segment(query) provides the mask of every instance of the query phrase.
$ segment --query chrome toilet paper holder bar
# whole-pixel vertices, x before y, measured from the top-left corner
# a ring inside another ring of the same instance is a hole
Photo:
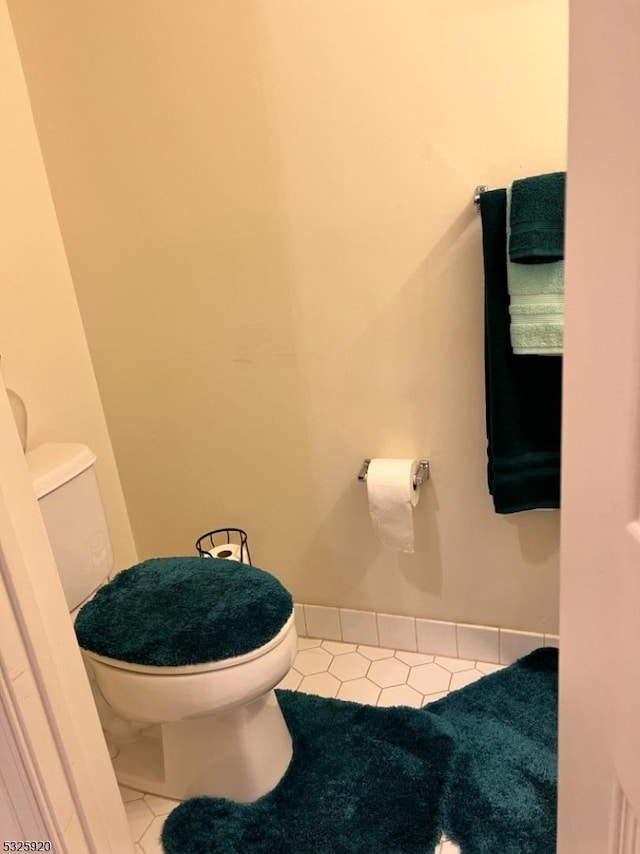
[[[425,460],[419,460],[418,465],[418,469],[414,477],[413,488],[416,489],[420,488],[425,481],[429,479],[430,471],[429,461]],[[366,481],[369,465],[371,462],[371,458],[366,458],[363,462],[362,466],[358,475],[358,481],[362,482]]]

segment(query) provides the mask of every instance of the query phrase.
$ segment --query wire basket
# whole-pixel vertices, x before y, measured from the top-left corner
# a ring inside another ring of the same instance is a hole
[[[196,550],[201,557],[214,557],[222,559],[235,559],[251,566],[251,561],[246,531],[238,528],[219,528],[206,533],[199,537],[195,544]]]

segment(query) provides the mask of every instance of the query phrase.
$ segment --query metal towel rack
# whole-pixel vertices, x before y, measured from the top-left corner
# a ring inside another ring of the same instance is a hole
[[[480,185],[475,188],[473,200],[475,206],[478,211],[480,210],[480,200],[482,193],[483,193],[489,190],[489,187],[485,185]]]
[[[419,460],[418,469],[414,477],[413,486],[414,490],[418,489],[425,481],[429,479],[430,471],[429,461],[425,460]],[[363,462],[361,469],[358,475],[358,481],[362,482],[366,481],[368,469],[371,462],[371,458],[366,458]]]

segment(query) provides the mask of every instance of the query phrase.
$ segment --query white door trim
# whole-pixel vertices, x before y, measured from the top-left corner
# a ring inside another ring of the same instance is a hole
[[[6,708],[4,699],[10,690],[3,673],[0,677],[2,685],[0,692],[0,824],[3,836],[2,842],[12,840],[25,840],[34,841],[51,839],[54,833],[46,829],[52,825],[43,815],[42,799],[36,799],[31,781],[33,774],[26,769],[24,755],[27,749],[18,750],[17,743],[24,743],[14,715]]]
[[[560,673],[558,851],[562,854],[640,854],[640,672],[636,663],[640,649],[640,542],[638,534],[640,447],[640,115],[637,106],[640,83],[640,7],[636,0],[570,0],[570,84],[566,240],[565,346],[563,406],[561,571],[560,576]]]
[[[13,802],[14,814],[32,828],[39,818],[56,854],[134,854],[128,825],[66,605],[52,553],[33,490],[4,387],[0,377],[0,699],[6,715],[15,750],[31,789],[30,797]]]

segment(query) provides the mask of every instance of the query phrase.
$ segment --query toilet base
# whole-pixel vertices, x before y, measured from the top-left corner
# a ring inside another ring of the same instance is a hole
[[[254,801],[272,789],[280,781],[293,755],[291,738],[273,690],[250,703],[205,717],[164,723],[159,726],[159,734],[155,727],[130,743],[121,745],[119,755],[112,761],[118,783],[131,788],[179,800],[200,796],[222,797],[245,803]]]

